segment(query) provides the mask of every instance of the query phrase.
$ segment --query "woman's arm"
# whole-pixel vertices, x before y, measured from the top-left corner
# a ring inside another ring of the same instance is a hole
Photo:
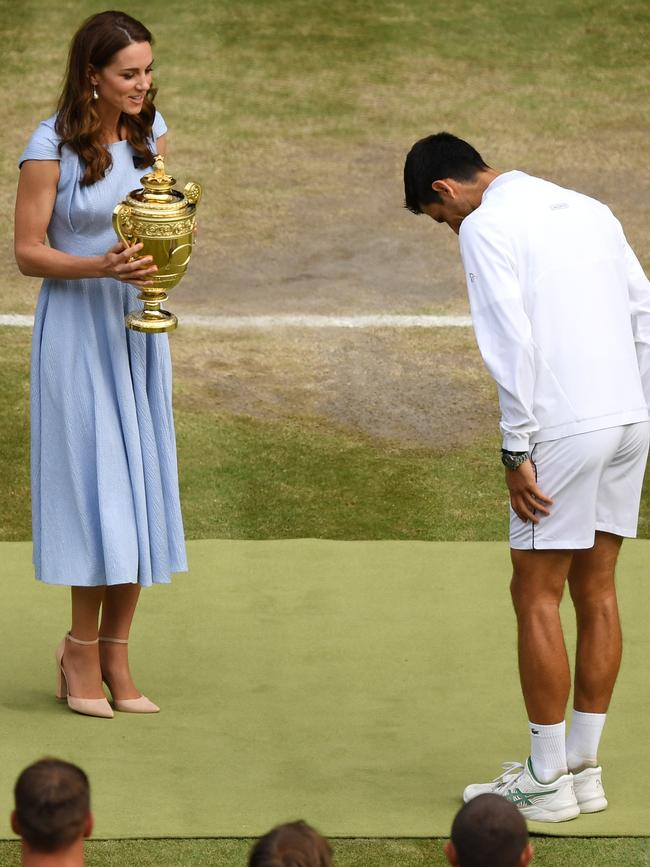
[[[59,162],[55,160],[26,160],[21,167],[17,193],[15,217],[15,256],[20,272],[27,276],[61,279],[75,279],[108,277],[139,286],[151,284],[150,276],[157,268],[151,265],[151,257],[129,262],[143,248],[141,243],[128,248],[119,242],[104,255],[88,257],[74,256],[52,248],[46,244],[46,232],[53,212],[59,178]]]

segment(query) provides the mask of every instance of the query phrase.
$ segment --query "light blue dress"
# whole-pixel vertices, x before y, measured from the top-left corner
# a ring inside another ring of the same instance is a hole
[[[37,579],[50,584],[85,586],[168,583],[172,572],[187,570],[179,496],[174,425],[172,416],[170,355],[167,335],[149,335],[125,329],[124,314],[140,306],[137,288],[109,278],[72,280],[46,279],[42,286],[35,315],[31,373],[31,468],[34,565]],[[54,116],[39,124],[20,160],[60,160],[60,177],[54,209],[47,233],[52,247],[75,256],[101,255],[118,242],[111,223],[113,207],[130,191],[141,186],[140,177],[150,169],[136,168],[134,151],[126,140],[109,145],[114,163],[104,179],[88,187],[79,185],[84,170],[77,155],[67,145],[59,155]],[[157,113],[153,128],[153,142],[167,130],[163,118]]]

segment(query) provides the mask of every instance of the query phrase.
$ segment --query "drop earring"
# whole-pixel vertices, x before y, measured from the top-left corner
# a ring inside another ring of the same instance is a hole
[[[98,93],[95,85],[93,85],[92,92],[92,96],[93,100],[97,100],[98,98]]]

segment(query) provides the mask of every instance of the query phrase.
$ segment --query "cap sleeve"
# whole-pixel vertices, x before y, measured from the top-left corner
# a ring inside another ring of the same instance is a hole
[[[166,133],[168,128],[162,115],[157,109],[156,114],[152,126],[152,135],[154,142],[160,137]]]
[[[55,117],[41,122],[31,137],[19,160],[19,168],[25,160],[60,160],[61,156],[58,147],[60,139],[55,131],[54,126]]]

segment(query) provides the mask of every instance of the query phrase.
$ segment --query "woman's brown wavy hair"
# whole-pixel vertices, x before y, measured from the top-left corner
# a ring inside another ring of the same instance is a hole
[[[60,138],[59,153],[66,144],[77,153],[86,166],[81,185],[90,185],[103,178],[112,164],[111,152],[101,142],[101,123],[95,107],[89,75],[90,66],[100,70],[108,65],[116,53],[132,43],[141,42],[153,43],[152,34],[143,24],[125,13],[117,11],[106,11],[89,17],[82,25],[73,38],[70,49],[65,82],[57,107],[56,131]],[[155,113],[154,100],[156,89],[152,87],[146,95],[140,113],[136,115],[122,114],[121,123],[126,132],[126,137],[143,165],[152,165],[154,157],[149,144]]]

